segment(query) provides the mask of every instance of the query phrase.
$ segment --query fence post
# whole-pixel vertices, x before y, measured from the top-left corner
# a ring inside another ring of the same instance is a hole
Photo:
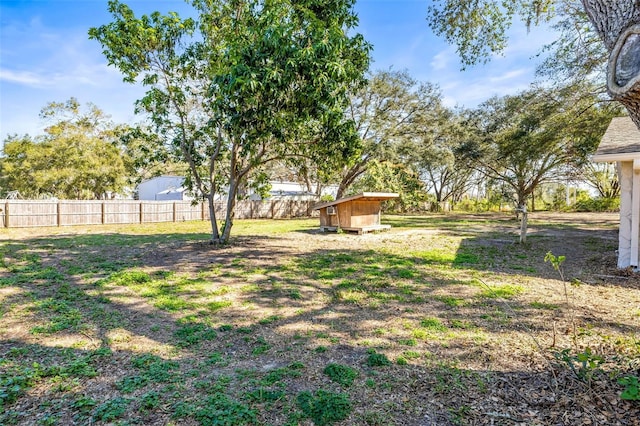
[[[59,200],[56,204],[56,218],[57,222],[56,226],[60,227],[61,225],[61,207],[60,202]]]
[[[143,204],[141,200],[139,203],[139,223],[142,224],[143,222]]]
[[[271,209],[270,207],[271,213],[271,219],[274,219],[275,217],[274,209],[275,203],[274,199],[270,200],[271,204]]]
[[[175,200],[173,203],[173,222],[176,222],[177,216],[177,203]]]
[[[8,200],[5,204],[5,227],[8,228],[9,228],[9,204]]]
[[[105,225],[105,203],[103,200],[101,203],[101,224]]]

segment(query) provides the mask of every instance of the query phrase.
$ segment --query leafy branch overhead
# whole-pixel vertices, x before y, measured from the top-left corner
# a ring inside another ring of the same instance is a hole
[[[518,17],[527,26],[556,18],[554,25],[562,34],[556,48],[556,57],[567,60],[562,62],[571,75],[580,76],[592,80],[594,76],[604,83],[602,74],[597,73],[606,61],[606,84],[610,97],[624,105],[633,121],[640,129],[640,60],[637,53],[640,48],[640,2],[624,0],[528,0],[520,2],[513,2],[490,0],[436,0],[429,8],[428,22],[434,32],[456,46],[463,65],[467,66],[488,61],[491,55],[504,52],[507,45],[507,31],[513,24],[514,18]],[[580,67],[584,71],[576,74],[572,71]]]
[[[515,19],[519,19],[525,23],[527,27],[548,20],[553,17],[553,0],[535,0],[520,2],[516,2],[489,0],[434,0],[428,8],[428,23],[434,32],[445,39],[448,43],[456,45],[463,66],[469,66],[490,61],[491,55],[503,53],[508,44],[507,30],[511,27]]]

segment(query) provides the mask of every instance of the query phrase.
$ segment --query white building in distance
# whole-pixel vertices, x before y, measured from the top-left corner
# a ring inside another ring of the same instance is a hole
[[[137,186],[138,200],[152,200],[157,201],[178,200],[192,200],[193,198],[188,192],[184,186],[183,187],[185,178],[181,176],[169,176],[165,175],[152,178],[142,182]]]

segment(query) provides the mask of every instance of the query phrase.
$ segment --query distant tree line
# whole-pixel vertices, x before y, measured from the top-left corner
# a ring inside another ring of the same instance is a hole
[[[136,111],[146,120],[135,126],[114,123],[92,103],[83,107],[76,99],[45,105],[40,118],[49,122],[44,135],[7,137],[0,162],[0,191],[19,191],[23,197],[51,197],[79,199],[112,197],[144,179],[161,174],[180,174],[201,200],[226,195],[229,202],[223,218],[212,217],[212,242],[229,241],[236,201],[250,187],[264,193],[270,179],[296,180],[318,195],[325,185],[338,185],[338,197],[362,191],[394,191],[402,195],[391,207],[397,211],[440,210],[443,206],[468,205],[470,196],[482,208],[508,204],[536,208],[546,183],[557,189],[579,180],[589,182],[603,198],[614,199],[619,191],[616,178],[610,167],[592,165],[589,160],[611,118],[623,113],[619,105],[608,100],[594,76],[535,85],[517,94],[492,98],[472,109],[446,107],[439,86],[415,80],[406,70],[369,70],[370,46],[361,35],[350,31],[358,25],[351,0],[334,1],[329,9],[321,1],[193,0],[195,18],[181,19],[176,13],[137,16],[126,4],[111,0],[108,5],[113,22],[90,30],[89,37],[99,42],[109,63],[120,70],[126,83],[143,82],[148,91],[136,104]],[[563,71],[576,76],[575,69],[596,70],[596,63],[578,67],[567,50],[575,35],[567,24],[553,55],[565,59]]]

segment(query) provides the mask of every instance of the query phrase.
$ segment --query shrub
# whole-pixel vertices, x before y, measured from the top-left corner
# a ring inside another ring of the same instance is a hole
[[[622,393],[621,396],[622,399],[634,401],[640,401],[640,382],[638,377],[634,376],[626,376],[619,379],[618,383],[626,387],[625,388]]]
[[[349,415],[352,409],[352,405],[347,395],[343,394],[333,393],[322,390],[319,390],[313,394],[309,391],[301,392],[297,397],[297,404],[306,417],[310,418],[316,426],[321,426],[330,425],[336,422],[346,419]]]
[[[615,212],[619,211],[620,205],[620,198],[591,198],[584,200],[580,200],[571,208],[575,211],[580,212]]]
[[[328,376],[331,380],[340,384],[344,386],[350,386],[358,375],[358,372],[354,369],[350,367],[340,364],[332,363],[327,365],[323,371],[324,374]]]
[[[370,350],[366,361],[367,365],[371,367],[382,366],[386,366],[391,365],[391,361],[387,358],[386,354],[378,353],[374,350]]]

